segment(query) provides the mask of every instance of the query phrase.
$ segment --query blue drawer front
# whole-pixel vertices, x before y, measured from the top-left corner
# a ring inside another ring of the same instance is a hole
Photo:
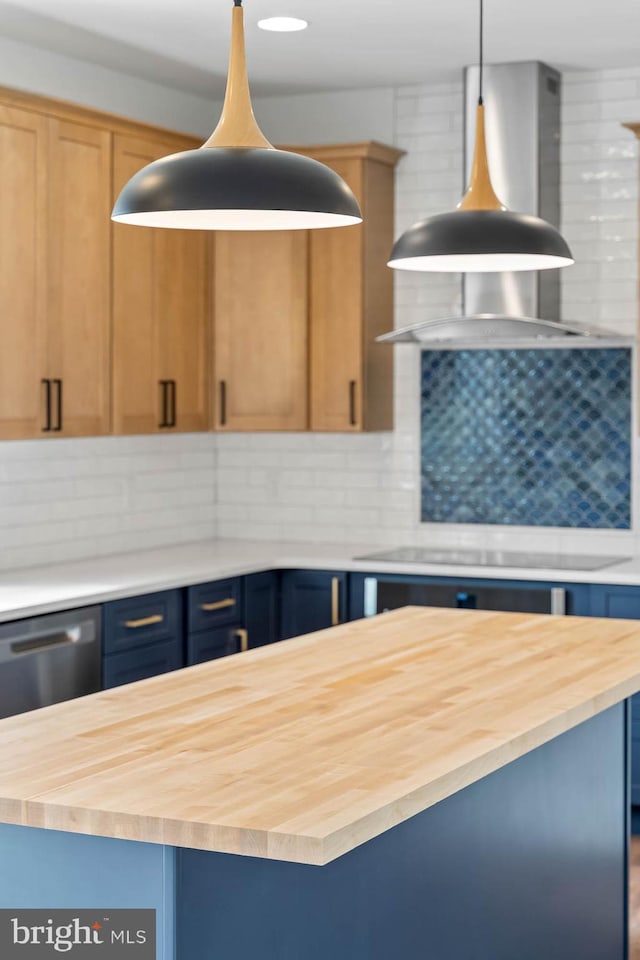
[[[239,624],[243,616],[242,605],[242,578],[235,578],[207,583],[189,587],[187,591],[187,610],[188,632],[191,633],[229,624]]]
[[[103,648],[105,655],[125,652],[140,646],[181,637],[182,628],[181,596],[179,590],[172,590],[108,603],[104,607],[104,619]]]
[[[184,666],[182,644],[178,638],[127,652],[114,654],[106,657],[103,663],[103,684],[104,690],[178,669]]]
[[[240,652],[241,646],[241,636],[238,631],[238,626],[229,626],[205,631],[189,635],[187,639],[187,665],[192,665],[228,656]]]

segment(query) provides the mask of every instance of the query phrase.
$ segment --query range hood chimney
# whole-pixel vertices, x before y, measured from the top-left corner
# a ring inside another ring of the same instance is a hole
[[[561,75],[555,70],[537,61],[487,66],[484,72],[483,93],[489,166],[495,191],[509,210],[540,216],[558,229],[560,224],[560,149]],[[470,316],[487,314],[559,320],[560,315],[560,270],[546,270],[537,272],[472,274],[463,275],[463,315]],[[468,183],[473,156],[478,79],[478,67],[466,68],[464,79],[464,182]]]
[[[489,166],[496,193],[510,210],[538,215],[558,228],[560,221],[560,152],[561,74],[539,61],[484,66],[484,102]],[[528,346],[539,341],[549,346],[559,345],[602,346],[602,338],[620,343],[620,339],[606,331],[580,325],[560,323],[560,270],[546,270],[537,272],[464,274],[462,278],[462,316],[426,321],[392,331],[377,338],[381,343],[418,342],[430,348],[465,348],[475,346]],[[478,84],[478,66],[466,68],[464,78],[464,185],[468,184],[473,156]]]

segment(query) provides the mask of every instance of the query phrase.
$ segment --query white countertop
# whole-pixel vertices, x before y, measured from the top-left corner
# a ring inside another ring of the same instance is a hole
[[[640,557],[600,570],[589,571],[503,567],[435,565],[356,560],[355,557],[385,549],[373,545],[210,540],[77,562],[23,569],[0,575],[0,622],[162,590],[274,569],[316,569],[456,577],[465,580],[473,578],[538,581],[640,585]]]

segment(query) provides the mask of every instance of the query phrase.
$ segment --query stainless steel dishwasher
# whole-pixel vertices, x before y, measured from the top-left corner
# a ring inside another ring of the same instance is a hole
[[[101,675],[101,620],[99,607],[87,608],[42,616],[0,625],[0,717],[6,717],[94,692],[100,689]]]

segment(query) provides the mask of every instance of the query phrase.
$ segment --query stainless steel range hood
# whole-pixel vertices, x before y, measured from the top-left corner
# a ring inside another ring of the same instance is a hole
[[[484,90],[487,143],[492,179],[497,194],[511,210],[536,214],[558,227],[560,219],[560,104],[561,76],[556,70],[537,62],[485,66]],[[503,346],[525,347],[543,340],[546,346],[604,346],[606,340],[620,344],[622,339],[608,332],[576,323],[560,323],[560,270],[546,270],[541,272],[465,274],[462,279],[462,316],[428,320],[392,331],[377,338],[382,343],[422,343],[431,349]],[[473,153],[478,82],[477,66],[465,70],[464,181],[468,181]]]
[[[421,322],[378,336],[377,341],[383,343],[418,343],[429,349],[461,349],[499,347],[561,346],[602,347],[610,344],[618,346],[623,342],[632,342],[631,338],[616,336],[605,330],[532,318],[487,313],[474,315],[436,319]]]

